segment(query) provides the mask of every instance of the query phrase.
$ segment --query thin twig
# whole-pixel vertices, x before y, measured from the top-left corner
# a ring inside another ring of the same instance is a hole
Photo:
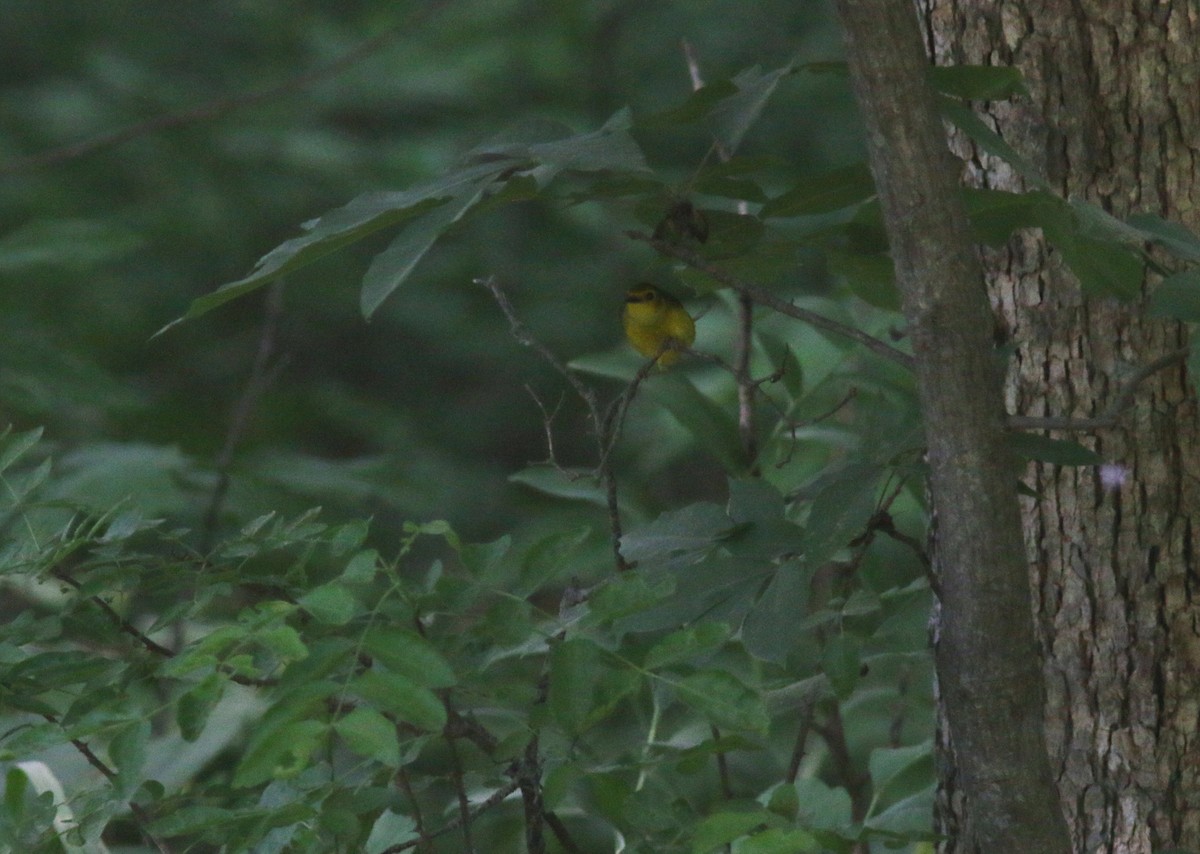
[[[544,816],[545,822],[551,829],[562,848],[569,854],[582,854],[582,849],[578,847],[562,820],[552,811],[545,811]]]
[[[524,807],[526,850],[527,854],[545,854],[546,849],[544,829],[544,805],[541,784],[541,764],[539,754],[539,739],[536,731],[527,744],[522,761],[518,764],[517,777]]]
[[[475,281],[489,290],[509,322],[511,333],[518,342],[533,349],[564,378],[583,402],[587,409],[597,447],[597,462],[593,474],[604,486],[610,525],[610,534],[616,569],[621,573],[633,567],[624,557],[621,550],[622,528],[615,473],[612,468],[611,453],[620,435],[626,413],[640,384],[655,365],[659,356],[673,345],[668,341],[660,352],[644,364],[630,384],[606,409],[602,410],[594,391],[584,383],[547,347],[531,335],[519,318],[496,278],[493,276]],[[549,434],[552,418],[535,395]],[[548,440],[552,464],[561,471],[561,467],[554,458],[552,440]]]
[[[593,417],[594,427],[599,431],[600,423],[597,416],[599,409],[594,392],[587,386],[547,347],[531,335],[517,315],[495,276],[484,279],[476,279],[475,282],[487,288],[509,321],[511,334],[520,343],[533,349],[565,379],[588,407]]]
[[[909,668],[904,668],[899,675],[897,687],[898,700],[895,707],[895,712],[889,725],[889,743],[892,748],[899,748],[902,744],[903,729],[908,710],[905,698],[908,694],[911,672]]]
[[[71,737],[70,742],[89,764],[110,781],[116,781],[117,773],[99,758],[85,741]],[[42,717],[51,724],[61,725],[57,716],[50,713],[42,713]]]
[[[71,738],[69,743],[83,756],[86,761],[109,781],[115,783],[119,774],[107,765],[91,748],[86,741],[76,738]],[[150,819],[141,807],[134,802],[128,802],[129,806],[133,815],[139,831],[147,841],[164,854],[169,850],[146,829]],[[49,713],[42,713],[42,717],[49,723],[61,726],[61,722],[56,715]]]
[[[753,343],[753,316],[754,300],[746,292],[740,292],[737,306],[737,335],[734,341],[734,376],[737,388],[738,406],[738,426],[747,468],[755,475],[759,474],[756,464],[758,449],[754,413],[754,398],[757,386],[750,377],[750,365]],[[698,58],[690,41],[683,37],[681,45],[693,90],[697,91],[704,86]],[[714,147],[721,162],[728,162],[731,155],[720,139],[714,134]],[[739,200],[737,207],[738,213],[745,216],[748,212],[748,206],[745,200]]]
[[[122,632],[134,638],[151,653],[167,658],[175,658],[176,652],[156,642],[123,617],[107,602],[99,596],[93,595],[87,598],[99,608],[117,627]],[[222,672],[225,676],[235,683],[252,687],[269,687],[276,684],[274,680],[254,678],[234,673]],[[51,574],[60,581],[73,587],[78,591],[82,590],[82,585],[62,570],[53,570]]]
[[[171,849],[164,842],[153,835],[147,828],[153,819],[142,805],[134,801],[128,801],[128,805],[138,827],[138,831],[149,844],[161,854],[170,854]]]
[[[448,4],[448,0],[423,4],[409,19],[366,40],[352,50],[325,66],[299,74],[260,91],[219,97],[194,107],[154,117],[116,130],[105,132],[81,141],[13,160],[0,165],[0,175],[23,173],[35,169],[53,166],[119,145],[141,136],[221,117],[233,111],[289,96],[342,72],[373,54],[398,35],[409,31],[431,14]]]
[[[710,733],[714,741],[716,759],[719,779],[722,795],[725,799],[731,801],[734,797],[726,755],[726,751],[720,747],[720,730],[714,725],[710,725]]]
[[[859,823],[866,818],[869,808],[869,775],[856,770],[846,740],[844,726],[837,702],[829,704],[829,719],[825,725],[811,724],[811,728],[826,742],[836,777],[849,794],[851,801],[851,820]]]
[[[738,426],[747,465],[753,473],[757,473],[756,462],[758,451],[754,412],[754,399],[757,386],[750,373],[750,363],[752,351],[753,317],[754,302],[749,295],[742,293],[738,295],[737,307],[738,315],[738,331],[735,341],[735,362],[734,373],[736,382],[738,403]]]
[[[799,724],[788,768],[785,777],[785,783],[794,784],[798,776],[806,751],[806,744],[812,721],[812,704],[806,704],[802,710]]]
[[[402,766],[397,773],[397,778],[411,805],[413,818],[416,832],[422,840],[426,840],[425,826],[422,809],[414,791],[406,768]],[[428,841],[423,847],[428,849]]]
[[[499,744],[498,739],[482,725],[476,721],[460,714],[451,705],[447,710],[447,723],[443,730],[443,735],[448,738],[464,738],[472,743],[488,756],[493,756]]]
[[[380,854],[393,854],[414,848],[430,840],[455,830],[462,823],[463,819],[460,815],[440,828],[417,839],[391,846],[383,850]],[[500,803],[518,789],[519,783],[514,780],[499,788],[470,813],[466,820],[473,820],[482,813]]]
[[[170,658],[175,656],[174,651],[154,641],[134,626],[117,612],[111,605],[99,596],[93,595],[87,598],[105,613],[118,629],[134,638],[150,652],[160,656]],[[55,569],[50,572],[58,580],[72,587],[77,591],[82,591],[82,585],[64,571],[59,569]]]
[[[250,374],[232,412],[224,443],[215,460],[217,479],[204,516],[202,552],[208,552],[216,533],[218,519],[230,482],[230,471],[235,453],[249,425],[253,413],[262,396],[282,369],[283,361],[270,367],[270,361],[274,353],[276,336],[283,308],[283,281],[277,280],[271,285],[266,294],[263,319],[257,347]]]
[[[570,473],[558,463],[558,458],[555,450],[553,426],[553,422],[562,406],[562,397],[555,406],[553,412],[548,411],[546,407],[531,386],[527,385],[524,387],[541,413],[547,445],[547,462],[554,466],[559,473],[567,477],[571,477]]]
[[[644,362],[628,385],[609,406],[602,421],[601,434],[604,438],[598,465],[601,470],[606,467],[610,456],[623,432],[624,423],[630,407],[641,385],[648,377],[656,365],[658,356],[668,348],[665,344],[661,352]],[[685,348],[686,352],[693,353],[698,352]]]
[[[474,847],[471,832],[471,815],[464,780],[463,768],[455,739],[447,739],[451,762],[451,770],[458,803],[462,834],[464,854],[474,854]],[[449,699],[444,697],[444,702],[449,706]]]
[[[790,441],[787,453],[780,461],[776,463],[776,468],[782,468],[790,463],[799,441],[796,433],[800,428],[819,423],[833,416],[857,396],[857,387],[852,386],[842,398],[827,411],[813,418],[799,421],[790,421],[784,416],[783,420],[790,432]],[[765,395],[768,401],[774,402],[770,395]],[[780,415],[785,416],[781,410]]]
[[[627,237],[646,243],[663,255],[675,258],[742,294],[748,295],[755,302],[816,327],[854,340],[881,356],[911,370],[915,363],[913,357],[860,330],[814,312],[799,307],[776,296],[768,290],[748,282],[710,263],[697,253],[687,248],[659,239],[638,231],[626,231]]]

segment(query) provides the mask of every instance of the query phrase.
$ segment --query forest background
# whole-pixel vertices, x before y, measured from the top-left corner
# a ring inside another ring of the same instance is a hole
[[[510,3],[215,5],[8,3],[0,27],[0,186],[0,414],[11,426],[0,460],[6,475],[3,758],[10,761],[0,841],[16,850],[532,850],[850,851],[883,846],[929,849],[935,781],[921,434],[901,315],[832,8],[820,3],[763,2],[752,17],[734,3]],[[698,318],[697,352],[669,373],[650,369],[622,340],[618,316],[625,288],[644,280],[672,289]],[[981,192],[969,198],[979,239],[999,243],[1033,215],[1029,199]],[[1115,261],[1079,272],[1098,290],[1125,297],[1142,275],[1136,252],[1093,244]],[[1014,74],[967,72],[938,81],[948,100],[1019,96]],[[823,328],[750,305],[727,286],[746,284],[834,321]],[[1025,436],[1021,452],[1066,466],[1099,463],[1084,447]],[[1063,212],[1041,197],[1039,217]]]

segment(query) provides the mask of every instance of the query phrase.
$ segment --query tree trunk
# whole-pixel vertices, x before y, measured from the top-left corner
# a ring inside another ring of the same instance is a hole
[[[1036,619],[1045,657],[1046,739],[1075,848],[1082,852],[1140,852],[1177,848],[1200,851],[1200,577],[1194,576],[1194,519],[1200,519],[1200,446],[1195,395],[1181,366],[1159,372],[1145,381],[1119,427],[1076,438],[1102,455],[1104,467],[1028,466],[1023,480],[1039,495],[1022,503]],[[1118,217],[1146,211],[1200,227],[1200,16],[1191,0],[1031,0],[922,0],[931,52],[938,64],[1014,65],[1024,73],[1032,98],[979,106],[984,119],[1040,170],[1063,197],[1091,201]],[[1132,370],[1188,343],[1181,324],[1145,318],[1141,307],[1082,295],[1078,283],[1039,234],[1029,230],[984,258],[992,304],[1016,348],[1005,387],[1009,412],[1031,415],[1095,416],[1109,403]],[[1011,168],[955,137],[969,183],[997,189],[1024,190]],[[970,820],[949,770],[943,781],[938,820],[948,834]]]

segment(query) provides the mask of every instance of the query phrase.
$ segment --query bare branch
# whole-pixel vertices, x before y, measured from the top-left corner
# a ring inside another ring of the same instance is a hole
[[[489,290],[510,323],[510,330],[514,338],[523,345],[532,348],[566,380],[587,406],[592,417],[595,430],[599,433],[602,423],[599,413],[599,407],[594,391],[587,386],[547,347],[531,335],[517,315],[495,276],[491,276],[485,279],[476,279],[475,283],[484,286]]]
[[[551,350],[531,335],[518,317],[496,277],[474,280],[489,290],[510,323],[510,330],[518,342],[533,349],[568,382],[587,408],[597,449],[597,462],[592,474],[604,485],[615,565],[618,571],[630,570],[632,566],[623,556],[620,545],[623,534],[617,491],[617,482],[611,463],[611,453],[621,433],[625,416],[638,388],[656,364],[659,357],[669,349],[678,348],[674,342],[665,342],[660,350],[644,364],[624,391],[603,412],[593,390],[579,379]],[[554,458],[553,443],[549,437],[551,416],[535,396],[547,430],[552,464],[562,472]]]

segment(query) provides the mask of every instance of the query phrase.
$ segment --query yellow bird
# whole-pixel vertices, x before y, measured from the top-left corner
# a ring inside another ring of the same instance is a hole
[[[679,361],[682,348],[690,347],[695,339],[695,324],[678,299],[650,284],[642,283],[630,289],[626,294],[622,317],[625,334],[630,344],[642,355],[648,358],[657,357],[657,364],[662,368]]]

